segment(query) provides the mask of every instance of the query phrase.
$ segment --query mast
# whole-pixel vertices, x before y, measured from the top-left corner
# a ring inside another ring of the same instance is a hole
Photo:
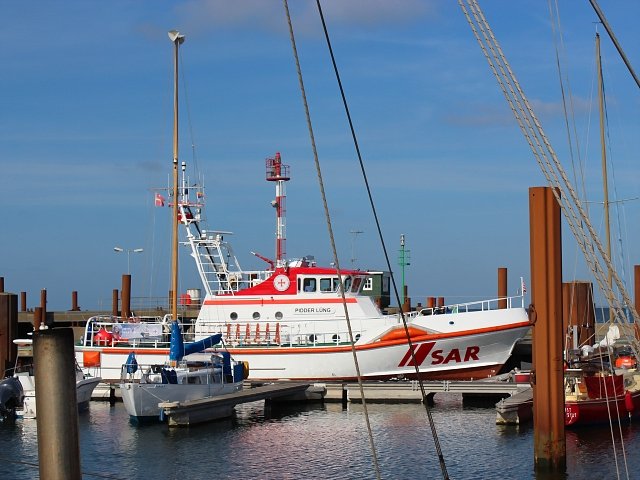
[[[596,32],[596,55],[598,79],[599,115],[602,172],[603,184],[603,195],[604,219],[606,235],[606,252],[610,261],[612,261],[611,250],[610,227],[608,189],[608,180],[606,156],[605,129],[604,104],[604,92],[600,48],[600,36]],[[608,269],[607,283],[608,287],[607,295],[607,299],[610,306],[612,305],[613,287],[612,270]],[[610,308],[609,322],[613,322],[614,318],[613,312]]]
[[[171,274],[171,296],[170,300],[172,320],[177,321],[178,317],[177,312],[178,286],[178,209],[179,183],[178,160],[178,63],[179,45],[184,42],[184,36],[174,29],[167,34],[174,45],[174,118],[173,141],[173,194],[174,198],[172,216],[172,251]]]

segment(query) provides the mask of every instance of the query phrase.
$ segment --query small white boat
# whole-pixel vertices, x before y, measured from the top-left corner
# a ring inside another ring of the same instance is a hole
[[[182,356],[220,343],[222,335],[215,335],[206,340],[185,345],[183,351],[177,351],[183,346],[179,323],[174,322],[172,326],[172,351],[170,365],[139,365],[133,352],[129,356],[128,360],[122,367],[120,390],[125,409],[134,423],[162,420],[159,404],[165,402],[182,402],[210,398],[215,396],[237,392],[242,389],[244,380],[248,373],[246,364],[234,362],[227,351],[216,352],[210,355],[210,360],[205,362],[189,362],[182,360]]]
[[[15,367],[12,376],[5,379],[1,384],[4,395],[0,407],[0,412],[4,416],[13,415],[24,418],[36,418],[36,389],[34,369],[32,339],[18,339],[14,341],[18,348]],[[79,411],[87,408],[94,389],[102,379],[84,373],[76,362],[75,366],[76,384],[76,397]]]

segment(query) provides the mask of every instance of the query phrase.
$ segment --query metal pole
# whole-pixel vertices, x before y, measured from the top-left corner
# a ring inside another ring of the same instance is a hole
[[[69,328],[59,328],[34,332],[33,338],[35,373],[37,416],[37,432],[40,478],[51,480],[81,479],[79,440],[75,375],[73,330]]]
[[[173,141],[173,186],[172,239],[171,285],[172,297],[170,300],[171,308],[172,320],[177,321],[178,267],[178,216],[179,202],[178,145],[178,108],[179,104],[178,99],[178,76],[179,54],[179,45],[183,43],[184,39],[183,35],[176,31],[169,31],[169,37],[174,45],[174,118]]]

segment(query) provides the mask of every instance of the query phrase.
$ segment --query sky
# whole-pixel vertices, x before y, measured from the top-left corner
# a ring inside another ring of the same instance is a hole
[[[251,251],[273,258],[275,233],[274,184],[265,181],[265,159],[279,152],[292,171],[287,187],[287,258],[313,255],[321,266],[333,261],[283,3],[275,0],[134,1],[1,2],[4,46],[0,51],[0,203],[4,211],[0,240],[0,271],[7,292],[27,292],[27,307],[39,306],[40,289],[47,289],[48,310],[70,309],[72,291],[77,291],[81,309],[110,309],[112,291],[121,287],[121,275],[131,270],[133,297],[163,297],[169,289],[170,209],[153,206],[154,189],[167,187],[172,162],[173,48],[166,31],[177,29],[187,37],[181,48],[180,158],[205,178],[208,228],[234,232],[230,238],[243,269],[254,269],[266,266]],[[411,259],[403,274],[414,304],[436,295],[451,303],[497,296],[497,268],[507,267],[510,295],[530,276],[528,189],[546,183],[457,3],[452,0],[323,0],[321,4],[394,275],[401,286],[402,270],[397,263],[402,233]],[[572,164],[582,164],[593,223],[602,232],[602,186],[595,77],[594,35],[601,32],[608,120],[610,201],[626,199],[612,215],[614,242],[622,276],[632,279],[632,266],[639,263],[640,170],[637,161],[640,115],[640,92],[587,0],[532,1],[480,0],[481,8],[565,168],[573,178]],[[385,261],[315,2],[308,0],[290,0],[289,8],[341,266],[386,271]],[[640,69],[639,3],[634,0],[599,0],[599,4],[634,68]],[[588,279],[588,272],[567,227],[563,225],[563,280]],[[201,287],[193,261],[183,247],[180,256],[180,291]],[[569,128],[578,138],[580,158],[570,152],[559,77],[575,111]],[[550,5],[559,12],[559,28],[550,15]]]

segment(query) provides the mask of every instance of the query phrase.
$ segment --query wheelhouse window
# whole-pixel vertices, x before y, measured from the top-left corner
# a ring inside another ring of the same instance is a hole
[[[316,279],[314,278],[304,278],[303,281],[303,291],[306,292],[315,292],[316,290]]]
[[[367,277],[367,278],[364,283],[363,290],[368,291],[374,290],[373,289],[373,277]]]
[[[353,283],[351,289],[352,292],[355,293],[359,292],[360,288],[362,285],[363,278],[361,277],[355,277],[353,281]]]
[[[319,283],[320,285],[320,291],[323,292],[331,292],[336,290],[337,279],[327,278],[321,278]]]

